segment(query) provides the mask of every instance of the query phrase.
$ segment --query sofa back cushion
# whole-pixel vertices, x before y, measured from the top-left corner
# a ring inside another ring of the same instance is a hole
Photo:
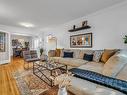
[[[77,58],[78,60],[80,51],[79,49],[72,49],[71,51],[75,52],[74,53],[74,58]]]
[[[103,75],[109,76],[116,77],[120,71],[124,68],[125,65],[126,67],[127,61],[127,50],[126,52],[122,51],[119,51],[119,52],[112,56],[104,65],[103,71]]]
[[[93,61],[95,62],[99,62],[102,56],[102,53],[105,51],[101,50],[95,50],[93,54]]]
[[[79,57],[77,58],[82,59],[83,59],[84,55],[85,54],[89,54],[89,55],[93,54],[94,51],[92,50],[80,50]]]
[[[51,50],[48,52],[48,56],[51,57],[55,57],[56,55],[56,51],[55,50]]]
[[[64,54],[63,58],[73,58],[73,52],[64,52]]]
[[[104,50],[103,55],[102,53],[101,61],[105,63],[106,63],[111,56],[115,54],[116,51],[114,50]]]

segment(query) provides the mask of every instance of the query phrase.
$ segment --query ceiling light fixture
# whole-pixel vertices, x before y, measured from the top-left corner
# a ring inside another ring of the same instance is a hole
[[[27,23],[23,22],[18,24],[21,24],[19,25],[29,28],[34,27],[34,25],[30,23]]]

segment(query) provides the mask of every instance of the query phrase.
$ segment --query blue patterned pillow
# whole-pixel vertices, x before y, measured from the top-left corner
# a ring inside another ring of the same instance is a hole
[[[93,61],[93,54],[89,55],[91,54],[84,54],[84,55],[83,59],[89,61]]]
[[[73,58],[73,52],[64,52],[64,54],[63,58]]]

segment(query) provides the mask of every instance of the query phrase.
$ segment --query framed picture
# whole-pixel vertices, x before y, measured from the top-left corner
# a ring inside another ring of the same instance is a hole
[[[6,33],[0,32],[0,52],[5,52],[6,44]]]
[[[70,47],[73,48],[92,48],[92,33],[88,33],[84,34],[74,35],[70,36]]]

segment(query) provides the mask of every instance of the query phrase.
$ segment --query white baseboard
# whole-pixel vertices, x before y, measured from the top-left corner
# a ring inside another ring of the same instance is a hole
[[[9,60],[3,60],[5,61],[0,61],[0,65],[3,64],[8,64],[9,62]]]

